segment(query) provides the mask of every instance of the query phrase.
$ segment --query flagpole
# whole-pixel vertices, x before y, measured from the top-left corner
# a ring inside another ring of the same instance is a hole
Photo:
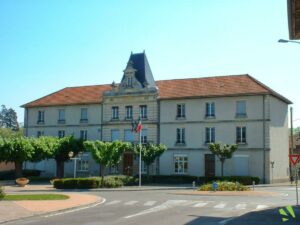
[[[141,129],[139,132],[139,148],[140,146],[139,151],[139,187],[141,187],[141,151],[142,147],[141,140]]]

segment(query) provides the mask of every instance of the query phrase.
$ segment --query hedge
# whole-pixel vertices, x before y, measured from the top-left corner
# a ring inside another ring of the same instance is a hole
[[[53,186],[58,189],[89,189],[102,187],[111,188],[116,188],[118,187],[137,184],[137,179],[133,177],[126,176],[120,175],[122,176],[108,176],[104,177],[103,183],[101,186],[101,178],[99,177],[85,178],[72,178],[54,179],[53,182]]]
[[[0,186],[0,200],[2,200],[5,196],[4,188]]]
[[[217,183],[218,185],[217,191],[246,191],[250,190],[250,188],[241,184],[238,182],[219,181],[218,181]],[[212,184],[213,183],[206,183],[208,184],[201,185],[198,189],[198,191],[214,191]]]
[[[244,176],[227,176],[221,177],[217,176],[213,177],[202,177],[183,175],[153,175],[151,176],[143,176],[142,178],[142,182],[145,183],[150,183],[171,184],[184,184],[191,183],[194,181],[199,185],[207,183],[218,180],[219,181],[225,181],[238,182],[244,185],[251,185],[254,180],[255,184],[259,184],[260,180],[258,177]]]
[[[6,171],[1,171],[0,174],[0,180],[14,180],[15,178],[15,171],[13,170],[10,170]],[[40,170],[32,170],[27,169],[23,170],[23,177],[36,177],[40,176],[41,172]]]

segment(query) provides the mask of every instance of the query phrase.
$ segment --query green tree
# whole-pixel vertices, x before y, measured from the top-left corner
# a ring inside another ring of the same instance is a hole
[[[69,153],[73,152],[74,157],[75,156],[80,152],[84,150],[83,147],[83,141],[80,139],[76,139],[72,136],[67,136],[62,138],[52,137],[47,137],[47,144],[49,151],[47,158],[51,158],[55,159],[56,163],[56,176],[61,179],[64,175],[64,163],[69,160],[70,160]]]
[[[167,149],[167,148],[165,145],[161,144],[145,144],[147,145],[142,145],[141,154],[141,156],[142,162],[143,160],[146,165],[147,169],[147,175],[149,176],[150,169],[150,165],[155,161],[155,159],[162,155]],[[135,144],[134,149],[135,154],[139,155],[140,151],[140,145],[136,145]]]
[[[1,106],[0,115],[0,127],[9,128],[15,131],[17,131],[19,129],[19,125],[17,121],[17,115],[14,109],[10,108],[6,108],[6,106],[4,105]]]
[[[110,166],[115,166],[121,161],[122,155],[126,150],[130,150],[130,144],[126,142],[115,141],[113,142],[91,141],[85,141],[84,144],[85,149],[91,152],[92,156],[97,163],[100,164],[100,175],[102,178],[101,185],[103,185],[104,175],[104,169]]]
[[[221,176],[223,177],[224,168],[224,164],[226,159],[230,159],[231,158],[233,153],[237,150],[237,145],[226,145],[228,144],[222,145],[218,143],[212,143],[208,145],[209,150],[215,155],[218,157],[221,163]]]
[[[23,137],[15,137],[11,138],[0,138],[0,162],[13,162],[15,166],[15,175],[17,178],[22,177],[23,173],[22,168],[23,162],[27,161],[31,161],[34,160],[34,148],[32,145],[32,139]]]

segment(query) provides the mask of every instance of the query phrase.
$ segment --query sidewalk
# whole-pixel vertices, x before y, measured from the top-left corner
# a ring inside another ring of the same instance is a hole
[[[65,192],[62,194],[68,195],[70,198],[66,200],[53,200],[45,201],[41,200],[33,201],[0,201],[0,224],[10,221],[18,220],[23,218],[28,217],[47,214],[60,211],[64,211],[70,209],[78,209],[78,210],[82,207],[91,206],[95,204],[99,204],[105,200],[103,198],[92,195],[77,193]],[[5,192],[8,194],[30,194],[39,192],[40,193],[49,193],[50,190],[52,194],[53,193],[62,193],[47,185],[29,185],[23,188],[16,186],[5,186]]]

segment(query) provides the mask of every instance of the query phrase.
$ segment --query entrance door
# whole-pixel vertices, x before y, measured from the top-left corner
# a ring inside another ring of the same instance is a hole
[[[124,153],[123,156],[123,174],[128,176],[132,176],[133,170],[133,154],[131,153]]]
[[[211,177],[215,176],[215,156],[212,154],[205,154],[205,176],[207,177]]]

